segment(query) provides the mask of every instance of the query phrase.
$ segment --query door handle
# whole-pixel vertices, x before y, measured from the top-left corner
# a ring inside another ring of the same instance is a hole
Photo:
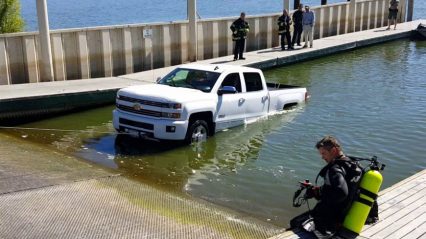
[[[245,99],[244,98],[240,98],[239,100],[239,104],[241,104],[245,102]]]
[[[267,101],[269,97],[267,95],[262,97],[262,102],[266,101],[266,99]]]

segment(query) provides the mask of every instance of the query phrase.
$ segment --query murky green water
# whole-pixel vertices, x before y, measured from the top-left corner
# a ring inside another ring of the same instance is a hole
[[[267,71],[265,76],[272,81],[307,86],[312,99],[307,104],[283,115],[277,115],[265,120],[219,133],[201,146],[177,146],[134,140],[116,136],[111,125],[111,114],[112,106],[28,124],[22,127],[61,129],[72,131],[50,131],[12,130],[7,132],[37,143],[46,144],[54,148],[77,156],[83,159],[115,169],[119,172],[147,183],[202,198],[278,225],[285,226],[290,218],[307,208],[294,209],[291,205],[292,196],[297,187],[297,181],[307,178],[313,180],[323,163],[313,146],[323,136],[329,134],[334,135],[340,139],[347,154],[368,157],[376,154],[387,166],[384,175],[384,188],[389,186],[421,170],[426,168],[426,61],[426,42],[411,42],[407,40],[388,43]]]

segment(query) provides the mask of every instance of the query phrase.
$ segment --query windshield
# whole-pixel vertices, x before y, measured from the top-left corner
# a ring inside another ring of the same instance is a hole
[[[180,68],[177,68],[171,72],[163,78],[157,83],[161,84],[176,87],[180,87],[196,89],[200,90],[204,92],[210,92],[217,80],[221,73],[200,70]]]

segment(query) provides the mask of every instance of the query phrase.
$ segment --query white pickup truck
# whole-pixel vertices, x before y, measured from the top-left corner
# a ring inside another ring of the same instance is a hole
[[[116,108],[113,112],[113,126],[119,132],[125,132],[139,137],[162,140],[180,140],[188,143],[203,140],[221,130],[254,121],[258,119],[304,102],[307,98],[307,88],[271,83],[267,83],[261,70],[247,67],[227,65],[211,65],[189,64],[180,66],[153,84],[127,87],[118,91],[116,99]]]

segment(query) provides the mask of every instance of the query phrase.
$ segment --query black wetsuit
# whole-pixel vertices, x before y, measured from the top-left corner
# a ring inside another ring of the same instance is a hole
[[[348,158],[343,156],[334,160],[333,162],[328,164],[321,170],[319,175],[324,179],[324,183],[320,188],[319,200],[312,212],[312,216],[314,217],[315,226],[316,230],[323,231],[327,230],[330,231],[336,231],[343,220],[352,200],[349,193],[354,189],[355,185],[348,185],[345,179],[347,173],[344,165],[346,160],[351,160]]]

